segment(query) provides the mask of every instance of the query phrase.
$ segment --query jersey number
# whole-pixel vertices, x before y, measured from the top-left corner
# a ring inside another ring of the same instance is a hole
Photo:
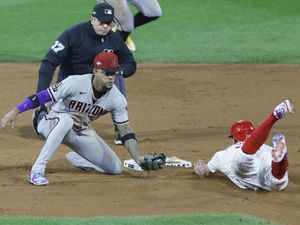
[[[58,41],[56,41],[51,47],[52,50],[56,53],[64,49],[65,47],[63,44]]]

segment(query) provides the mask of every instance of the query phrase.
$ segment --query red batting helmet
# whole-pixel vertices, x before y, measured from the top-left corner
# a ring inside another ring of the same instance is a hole
[[[102,52],[98,54],[97,54],[94,59],[94,68],[99,69],[101,69],[107,72],[115,72],[120,70],[118,59],[117,55],[115,53],[111,52]]]
[[[251,135],[251,134],[254,130],[254,128],[253,124],[249,121],[243,120],[239,120],[241,121],[234,122],[231,127],[231,134],[229,137],[233,138],[237,141],[245,141],[246,138]]]

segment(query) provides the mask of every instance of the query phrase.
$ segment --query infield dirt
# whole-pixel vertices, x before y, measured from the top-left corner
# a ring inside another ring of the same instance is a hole
[[[286,117],[275,124],[270,136],[280,131],[286,135],[289,155],[289,185],[284,191],[272,192],[241,190],[220,173],[208,178],[198,178],[193,174],[192,169],[170,168],[152,172],[144,179],[140,178],[141,173],[126,169],[119,175],[112,176],[91,172],[79,171],[68,164],[64,156],[68,151],[67,146],[60,146],[48,164],[47,174],[50,184],[44,187],[31,186],[27,181],[27,175],[38,154],[43,143],[34,133],[31,126],[32,111],[20,115],[14,130],[8,127],[0,131],[1,156],[0,161],[0,215],[67,216],[78,217],[111,215],[115,216],[167,214],[189,214],[234,212],[253,215],[276,222],[295,225],[300,223],[300,118],[298,114]],[[169,156],[174,156],[194,162],[198,159],[208,160],[215,152],[228,146],[232,142],[227,138],[232,122],[241,119],[251,120],[256,127],[269,115],[277,104],[288,97],[292,99],[296,109],[300,109],[300,65],[214,65],[192,64],[140,64],[134,77],[127,79],[127,86],[130,121],[138,136],[140,148],[143,153],[158,151],[163,151]],[[5,63],[0,65],[1,117],[14,106],[35,91],[39,64]],[[113,128],[110,116],[105,116],[95,122],[95,128],[122,160],[129,159],[129,155],[124,148],[113,144]],[[270,144],[270,137],[266,143]]]

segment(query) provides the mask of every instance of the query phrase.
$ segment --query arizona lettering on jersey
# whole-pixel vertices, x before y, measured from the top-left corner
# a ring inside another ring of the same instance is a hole
[[[93,101],[92,78],[94,74],[87,74],[83,75],[73,75],[69,77],[57,84],[55,84],[48,88],[48,91],[52,99],[55,103],[52,107],[53,112],[57,112],[74,114],[78,117],[80,113],[83,117],[89,117],[98,118],[103,115],[109,112],[113,113],[112,114],[113,120],[116,124],[123,124],[128,122],[127,102],[124,96],[123,96],[115,85],[113,85],[112,89],[107,92],[100,98],[96,101]]]
[[[87,104],[87,103],[74,100],[71,100],[69,104],[69,108],[79,112],[86,113],[90,115],[96,116],[100,116],[106,114],[107,112],[102,108],[96,105]]]

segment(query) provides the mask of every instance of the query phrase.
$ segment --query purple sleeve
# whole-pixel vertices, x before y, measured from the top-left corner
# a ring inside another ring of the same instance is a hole
[[[46,103],[50,101],[52,101],[51,97],[47,89],[42,91],[41,91],[36,94],[38,98],[41,105]]]
[[[21,103],[17,106],[17,109],[21,112],[27,111],[27,110],[35,108],[52,100],[47,90],[44,90],[34,95],[37,96],[39,103],[39,105],[35,107],[33,101],[29,98],[27,98]]]
[[[33,103],[30,99],[26,98],[23,102],[18,105],[17,108],[20,112],[20,113],[26,111],[30,109],[33,109]]]

